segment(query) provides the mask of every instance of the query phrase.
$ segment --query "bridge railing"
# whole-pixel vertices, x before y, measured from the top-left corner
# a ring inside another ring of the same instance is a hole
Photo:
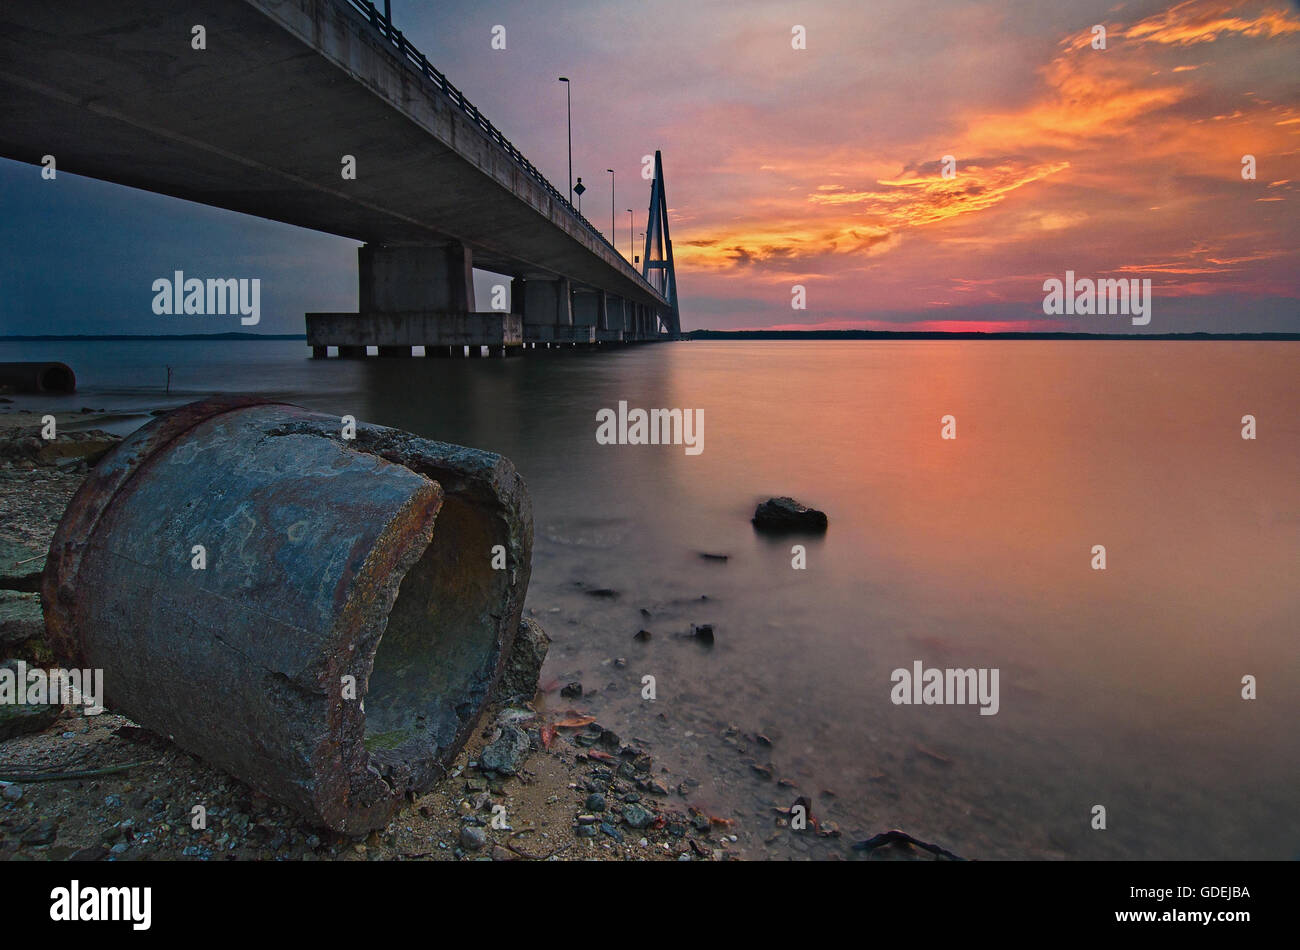
[[[350,5],[361,13],[380,35],[395,45],[402,56],[443,92],[446,96],[486,134],[509,155],[512,161],[540,185],[551,197],[569,210],[590,234],[623,259],[616,246],[596,227],[577,211],[575,206],[481,113],[447,77],[433,66],[422,52],[413,45],[370,0],[345,0]]]

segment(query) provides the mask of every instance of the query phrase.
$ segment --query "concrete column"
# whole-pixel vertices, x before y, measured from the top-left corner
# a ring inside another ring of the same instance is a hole
[[[571,326],[573,322],[570,282],[564,278],[553,280],[529,279],[524,282],[523,311],[525,326]]]
[[[573,306],[572,321],[574,326],[589,326],[600,327],[601,296],[600,292],[576,291],[573,294]]]
[[[366,244],[358,249],[361,314],[420,311],[474,312],[475,308],[471,252],[461,244],[444,245]]]

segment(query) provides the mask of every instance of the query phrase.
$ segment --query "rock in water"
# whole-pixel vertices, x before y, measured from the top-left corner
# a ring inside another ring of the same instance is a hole
[[[828,522],[826,514],[819,510],[807,507],[791,498],[783,496],[771,498],[757,506],[752,522],[758,530],[773,532],[783,532],[798,531],[819,532],[827,530]]]
[[[524,618],[521,623],[496,693],[503,699],[522,697],[524,701],[531,700],[536,692],[541,669],[549,648],[550,638],[535,620]]]

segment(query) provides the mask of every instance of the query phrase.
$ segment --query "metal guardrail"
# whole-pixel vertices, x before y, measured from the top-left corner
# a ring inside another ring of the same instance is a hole
[[[426,56],[411,43],[400,30],[396,29],[386,15],[378,10],[372,0],[345,0],[345,2],[361,13],[380,35],[396,46],[401,56],[410,63],[438,88],[490,138],[505,151],[516,165],[544,188],[548,195],[568,209],[588,231],[622,260],[626,260],[616,246],[597,228],[583,216],[575,207],[474,105],[465,98],[464,94],[427,60]],[[642,276],[642,280],[654,290],[652,285]]]

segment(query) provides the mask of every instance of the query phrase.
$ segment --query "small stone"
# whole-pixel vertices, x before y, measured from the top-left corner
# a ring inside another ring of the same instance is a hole
[[[634,636],[634,640],[641,642],[645,642],[652,639],[652,634],[650,631],[642,629],[637,632]]]
[[[483,848],[487,843],[486,834],[482,828],[471,825],[466,825],[461,828],[459,839],[460,846],[467,851],[477,851]]]
[[[521,767],[530,747],[530,742],[525,731],[516,726],[508,725],[502,727],[500,736],[483,750],[481,757],[481,764],[484,769],[498,772],[505,775],[515,775]]]
[[[21,845],[38,846],[51,844],[56,840],[59,828],[53,821],[42,821],[30,828],[21,838]]]
[[[60,706],[54,705],[6,703],[0,705],[0,741],[21,735],[40,732],[56,721],[61,710]]]
[[[571,699],[580,698],[583,694],[583,688],[581,683],[575,681],[563,686],[560,692],[562,697]]]
[[[714,643],[714,628],[712,624],[704,624],[700,625],[692,625],[691,636],[702,644],[711,645]]]
[[[654,821],[654,815],[646,809],[636,804],[629,804],[623,810],[623,819],[626,824],[633,828],[638,829],[644,828]]]
[[[21,800],[24,794],[23,787],[17,784],[11,784],[6,786],[0,794],[6,802],[17,802]]]
[[[503,697],[522,696],[531,699],[536,692],[541,669],[551,642],[550,638],[536,621],[525,617],[521,622],[496,693]]]
[[[43,636],[45,629],[40,597],[36,592],[23,592],[4,589],[0,591],[0,645],[12,645],[21,643]]]
[[[588,796],[584,805],[585,809],[590,812],[603,812],[606,808],[606,801],[604,795],[598,792],[594,792]]]
[[[596,838],[598,831],[597,826],[593,824],[587,824],[585,825],[579,825],[575,830],[576,837],[583,838]]]

